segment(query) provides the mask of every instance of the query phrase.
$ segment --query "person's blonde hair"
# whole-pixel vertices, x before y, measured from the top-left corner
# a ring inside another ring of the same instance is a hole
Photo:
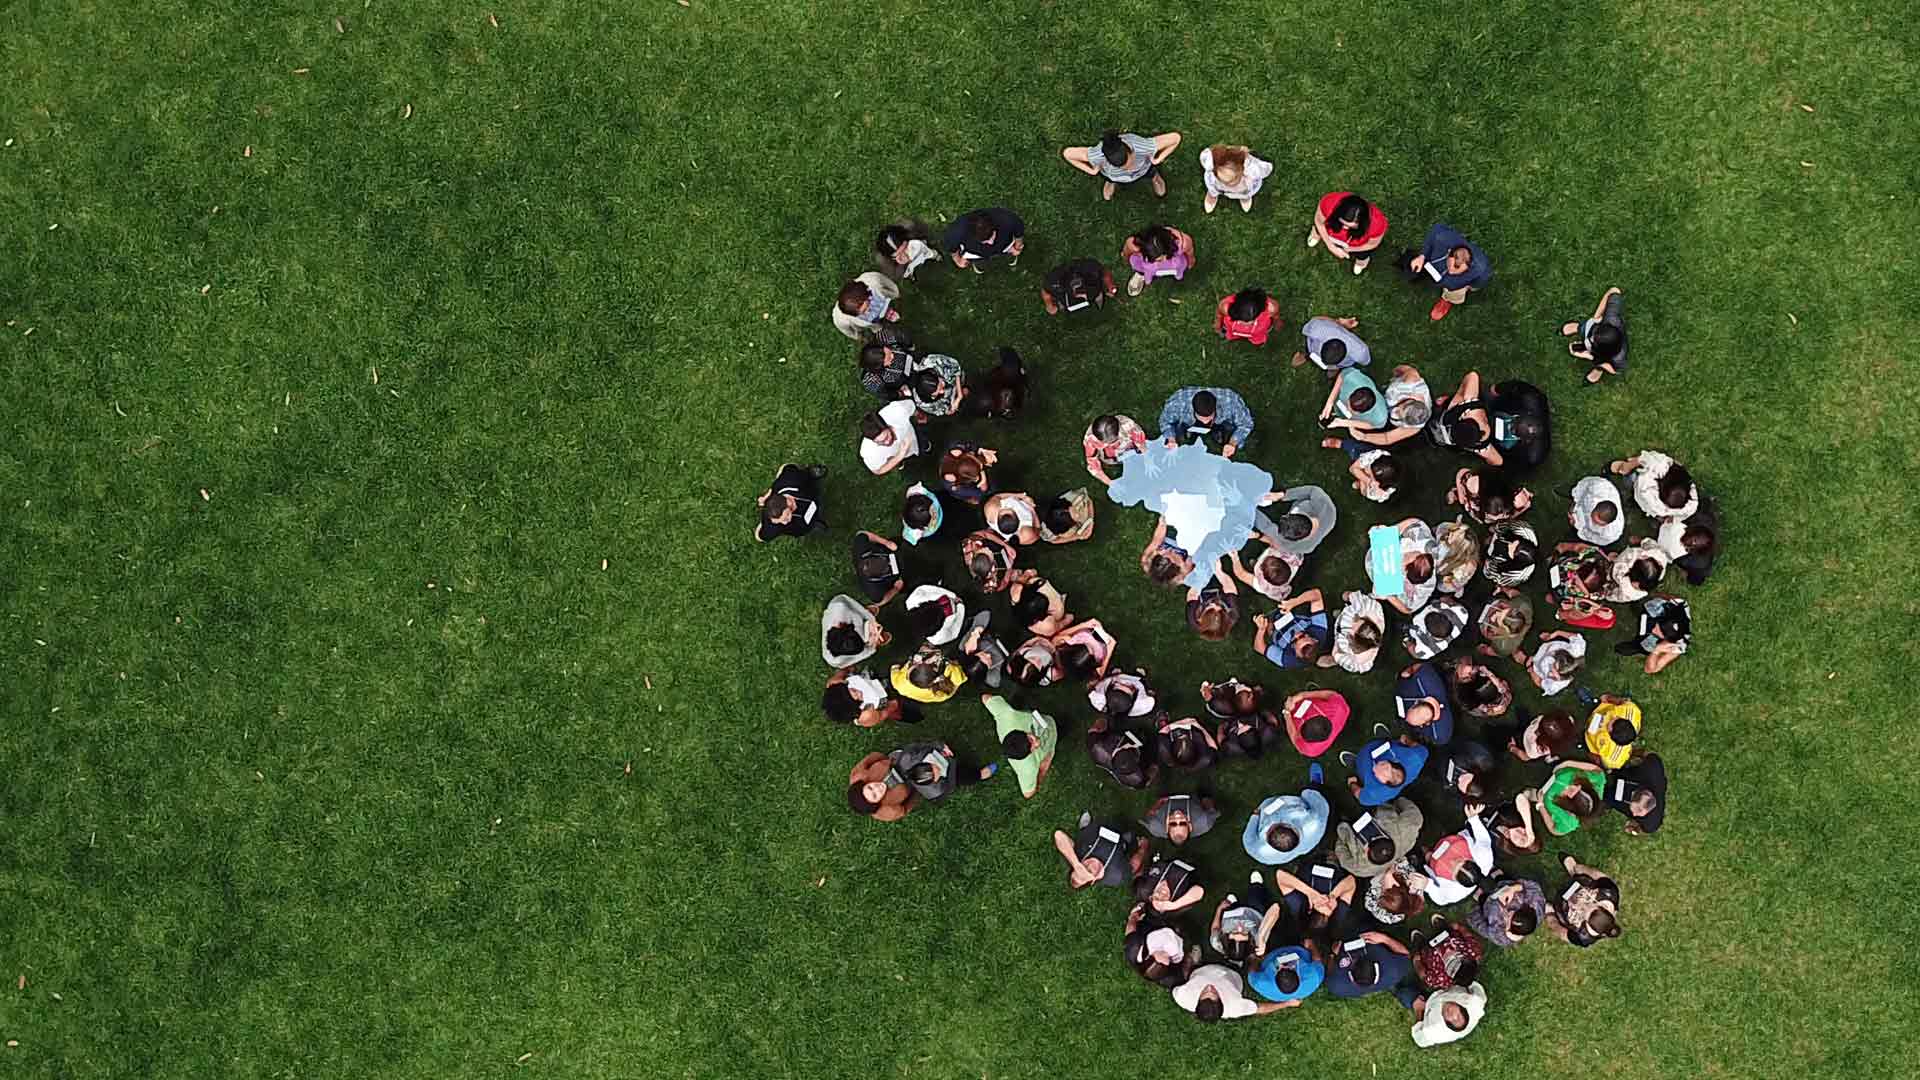
[[[1216,178],[1229,185],[1236,184],[1243,178],[1248,151],[1248,147],[1220,144],[1209,148]]]

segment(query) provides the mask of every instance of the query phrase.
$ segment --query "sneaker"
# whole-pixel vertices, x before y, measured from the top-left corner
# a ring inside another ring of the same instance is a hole
[[[1309,774],[1309,779],[1310,785],[1319,786],[1325,782],[1324,771],[1320,763],[1315,762],[1310,765]]]
[[[1110,201],[1114,196],[1116,189],[1116,184],[1112,181],[1104,181],[1102,188],[1102,195],[1103,201]]]
[[[1585,707],[1592,708],[1598,704],[1599,696],[1590,688],[1580,684],[1574,688],[1576,697]]]
[[[1452,302],[1443,297],[1434,304],[1429,313],[1430,320],[1438,321],[1444,318],[1454,306]]]
[[[1210,194],[1203,199],[1203,209],[1205,213],[1211,214],[1216,210],[1218,203],[1218,197]]]
[[[1342,765],[1352,766],[1356,759],[1354,752],[1350,751],[1342,751],[1338,753],[1338,758]]]
[[[985,780],[994,778],[997,774],[1000,768],[1000,764],[994,761],[983,768],[981,779]]]
[[[1249,872],[1249,882],[1256,885],[1260,884],[1263,879],[1262,871],[1257,870]]]
[[[1083,828],[1087,826],[1091,823],[1091,816],[1089,811],[1083,811],[1079,817],[1078,822],[1079,827]]]
[[[808,467],[808,471],[813,478],[818,479],[824,479],[828,473],[828,467],[822,464],[813,464]]]
[[[1253,202],[1251,197],[1237,200],[1243,211],[1250,214]]]
[[[1317,229],[1310,229],[1307,235],[1306,242],[1306,246],[1309,250],[1315,247],[1320,243],[1320,238]]]
[[[1237,897],[1234,893],[1229,893],[1224,897],[1226,904],[1231,905],[1237,903]]]
[[[1363,273],[1370,260],[1353,259],[1352,274],[1357,276]]]
[[[1387,725],[1380,723],[1375,723],[1372,728],[1373,733],[1378,737],[1384,738],[1389,736],[1391,732]]]
[[[1422,931],[1415,930],[1411,932],[1410,937],[1413,945],[1416,949],[1422,947],[1425,935]]]
[[[1129,297],[1137,297],[1143,292],[1148,282],[1147,276],[1136,272],[1129,279],[1126,290]]]
[[[1164,198],[1167,193],[1167,183],[1162,175],[1157,173],[1151,178],[1152,189],[1157,197]]]

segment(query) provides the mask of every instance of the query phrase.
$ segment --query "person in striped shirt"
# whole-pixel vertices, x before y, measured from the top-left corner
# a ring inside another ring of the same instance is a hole
[[[1147,180],[1157,197],[1166,196],[1167,186],[1157,167],[1180,145],[1181,135],[1176,131],[1149,137],[1110,129],[1103,134],[1099,142],[1091,146],[1070,146],[1062,150],[1062,157],[1079,171],[1103,179],[1102,200],[1111,200],[1118,187]]]

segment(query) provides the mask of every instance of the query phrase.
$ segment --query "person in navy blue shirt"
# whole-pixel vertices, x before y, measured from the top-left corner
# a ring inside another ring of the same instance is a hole
[[[1412,736],[1430,746],[1444,746],[1452,739],[1454,722],[1446,681],[1433,664],[1423,662],[1412,665],[1401,672],[1395,688],[1396,711]]]
[[[970,268],[976,273],[982,273],[981,264],[1003,255],[1010,256],[1010,265],[1016,265],[1024,246],[1024,223],[1016,214],[1002,206],[971,211],[958,216],[944,233],[943,244],[957,268]]]
[[[1319,989],[1325,978],[1325,966],[1319,959],[1315,943],[1309,938],[1301,944],[1282,947],[1267,953],[1263,960],[1247,974],[1247,985],[1262,997],[1290,1007],[1295,1006]]]
[[[1365,745],[1357,757],[1352,751],[1343,751],[1340,756],[1342,763],[1356,767],[1356,775],[1348,778],[1349,789],[1361,806],[1370,808],[1383,805],[1398,796],[1403,789],[1417,779],[1429,756],[1428,748],[1405,740],[1377,738]],[[1375,731],[1384,733],[1385,727],[1377,725]]]
[[[1333,632],[1320,589],[1311,589],[1280,603],[1272,615],[1255,617],[1256,632],[1253,645],[1256,651],[1283,669],[1333,666],[1330,650]],[[1303,606],[1307,609],[1304,615],[1295,610]]]
[[[1470,290],[1485,288],[1492,276],[1490,262],[1479,247],[1450,225],[1439,223],[1429,230],[1420,253],[1411,258],[1407,268],[1415,274],[1423,274],[1440,287],[1441,297],[1430,310],[1430,319],[1437,321],[1445,317],[1454,305],[1464,303]]]
[[[1407,947],[1388,935],[1377,931],[1367,931],[1350,940],[1336,944],[1329,950],[1324,985],[1328,993],[1339,998],[1358,998],[1393,989],[1412,975],[1412,964]]]

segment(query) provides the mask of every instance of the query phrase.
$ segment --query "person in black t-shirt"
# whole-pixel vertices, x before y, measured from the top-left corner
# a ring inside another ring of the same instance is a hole
[[[1657,831],[1663,822],[1666,805],[1668,781],[1664,764],[1657,754],[1648,753],[1626,766],[1607,775],[1602,797],[1605,806],[1628,816],[1627,831],[1636,835],[1649,835]]]
[[[1136,790],[1144,789],[1151,784],[1160,771],[1149,755],[1146,743],[1136,734],[1113,727],[1108,716],[1102,714],[1097,716],[1086,732],[1087,753],[1095,765],[1109,773],[1121,786]]]
[[[768,490],[758,497],[759,521],[755,529],[755,540],[764,542],[784,536],[801,537],[827,528],[822,509],[820,481],[827,473],[824,465],[804,467],[789,462],[781,467]]]

